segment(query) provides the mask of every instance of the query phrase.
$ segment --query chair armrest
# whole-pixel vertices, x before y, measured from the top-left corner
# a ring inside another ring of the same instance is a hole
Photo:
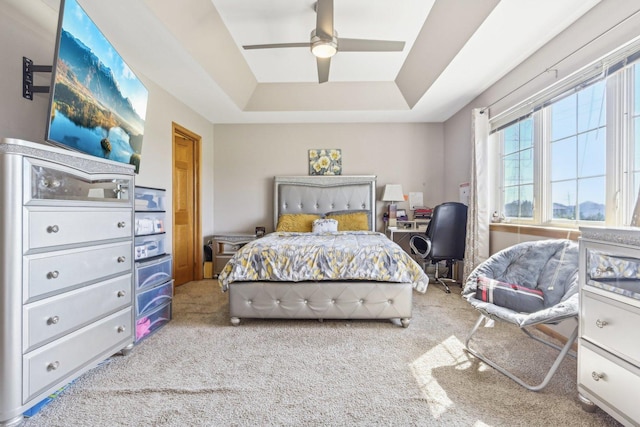
[[[413,251],[424,259],[428,256],[431,250],[431,243],[430,239],[425,236],[421,235],[413,235],[408,243]]]

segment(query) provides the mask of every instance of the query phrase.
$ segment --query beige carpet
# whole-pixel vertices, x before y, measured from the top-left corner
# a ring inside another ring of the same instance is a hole
[[[494,370],[468,356],[463,350],[463,342],[476,318],[476,313],[459,295],[459,288],[449,295],[432,283],[426,295],[415,293],[413,321],[407,330],[387,321],[305,321],[243,320],[239,327],[230,326],[228,315],[227,295],[222,293],[214,280],[188,283],[176,289],[173,321],[138,345],[128,357],[117,356],[82,377],[23,426],[325,426],[428,426],[437,425],[484,426],[603,426],[619,424],[601,410],[591,413],[584,412],[577,399],[575,358],[565,360],[548,387],[541,392],[529,392]],[[482,332],[497,337],[487,341],[486,353],[515,365],[514,370],[525,376],[544,374],[539,365],[550,366],[555,352],[527,338],[515,328],[500,324]]]

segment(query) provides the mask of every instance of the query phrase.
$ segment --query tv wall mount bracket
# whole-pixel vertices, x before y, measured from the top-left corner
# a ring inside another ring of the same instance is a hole
[[[33,93],[49,93],[50,89],[50,86],[33,86],[33,73],[38,72],[52,72],[53,67],[46,65],[34,65],[32,60],[23,56],[23,97],[30,100],[33,100]]]

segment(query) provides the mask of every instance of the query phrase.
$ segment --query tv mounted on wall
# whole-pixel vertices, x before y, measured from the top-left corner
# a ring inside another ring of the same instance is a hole
[[[55,51],[46,139],[50,143],[110,160],[131,164],[139,171],[148,94],[147,90],[76,0],[61,0]]]

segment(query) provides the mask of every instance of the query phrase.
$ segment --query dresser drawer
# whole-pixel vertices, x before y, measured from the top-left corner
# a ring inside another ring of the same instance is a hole
[[[70,374],[82,368],[88,364],[103,359],[106,355],[104,353],[121,344],[123,348],[133,341],[132,337],[132,317],[131,308],[113,314],[86,327],[65,336],[58,340],[37,349],[23,356],[23,402],[27,401],[32,397],[52,386]]]
[[[130,238],[132,234],[132,215],[130,210],[124,209],[99,210],[85,209],[62,209],[28,208],[27,213],[27,224],[25,230],[26,235],[24,240],[27,244],[25,250],[48,248],[56,246],[98,242],[104,240]]]
[[[110,280],[45,299],[25,306],[23,329],[25,335],[23,340],[24,352],[29,351],[37,346],[45,343],[79,328],[105,315],[126,307],[132,303],[132,277],[130,273]]]
[[[172,260],[171,255],[167,255],[147,261],[135,262],[135,287],[139,290],[145,288],[154,286],[167,281],[172,278]]]
[[[132,242],[117,243],[34,255],[24,257],[24,278],[27,285],[25,302],[31,301],[37,297],[61,291],[81,284],[99,281],[101,278],[130,272],[132,265]]]
[[[618,415],[633,420],[636,424],[640,422],[640,405],[638,405],[638,390],[640,390],[640,369],[610,355],[594,346],[581,342],[579,349],[578,378],[579,391],[584,392],[599,404],[604,405],[613,405],[613,408]]]
[[[580,320],[581,324],[581,336],[591,342],[635,364],[640,365],[640,317],[640,309],[590,292],[583,292],[582,295]]]

